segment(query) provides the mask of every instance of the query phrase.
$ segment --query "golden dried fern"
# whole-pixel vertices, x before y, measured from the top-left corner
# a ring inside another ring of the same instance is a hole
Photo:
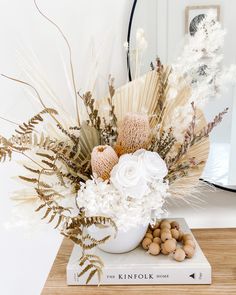
[[[43,122],[43,118],[42,115],[49,114],[53,115],[57,115],[58,114],[57,111],[51,108],[46,108],[31,118],[27,123],[23,123],[22,125],[19,125],[19,129],[14,130],[18,133],[18,134],[23,135],[31,134],[34,130],[36,125],[37,125],[41,122]]]

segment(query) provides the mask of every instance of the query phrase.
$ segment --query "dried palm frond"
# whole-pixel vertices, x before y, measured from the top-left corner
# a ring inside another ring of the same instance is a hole
[[[167,80],[170,73],[170,67],[162,67],[161,74],[156,70],[148,72],[147,74],[117,89],[116,90],[113,96],[113,103],[116,117],[118,122],[121,122],[127,113],[147,113],[150,117],[150,124],[152,128],[157,122],[160,111],[163,111],[167,93],[168,87]],[[99,107],[99,112],[101,116],[107,118],[108,114],[106,114],[102,107],[108,98],[98,101]]]

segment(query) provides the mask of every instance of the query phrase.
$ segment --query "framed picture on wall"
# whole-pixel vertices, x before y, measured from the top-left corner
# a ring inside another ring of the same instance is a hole
[[[220,19],[220,5],[203,5],[199,6],[187,6],[185,9],[185,33],[187,34],[194,35],[197,29],[197,27],[198,23],[202,20],[207,13],[207,12],[212,11],[215,15],[217,21],[221,20]]]

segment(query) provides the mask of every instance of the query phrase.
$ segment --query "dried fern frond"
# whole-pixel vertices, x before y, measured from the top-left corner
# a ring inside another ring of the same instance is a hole
[[[10,161],[12,157],[12,146],[10,142],[5,138],[2,136],[0,136],[0,162],[2,162],[6,161],[7,157]]]
[[[23,135],[31,134],[34,130],[35,126],[41,122],[43,122],[43,117],[41,116],[47,114],[58,115],[57,111],[51,108],[46,108],[31,118],[27,123],[23,123],[22,125],[19,125],[19,129],[14,130],[18,133],[18,134]]]

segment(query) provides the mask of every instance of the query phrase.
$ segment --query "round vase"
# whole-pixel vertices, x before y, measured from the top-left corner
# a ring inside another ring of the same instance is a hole
[[[126,231],[122,230],[123,229],[118,229],[116,237],[114,237],[114,229],[110,227],[104,228],[98,228],[94,226],[92,226],[88,229],[88,233],[93,237],[98,240],[103,238],[108,235],[112,235],[111,236],[104,244],[98,245],[98,248],[105,252],[117,254],[128,252],[134,249],[139,245],[143,238],[146,232],[148,225],[138,225],[140,226],[130,228]]]

